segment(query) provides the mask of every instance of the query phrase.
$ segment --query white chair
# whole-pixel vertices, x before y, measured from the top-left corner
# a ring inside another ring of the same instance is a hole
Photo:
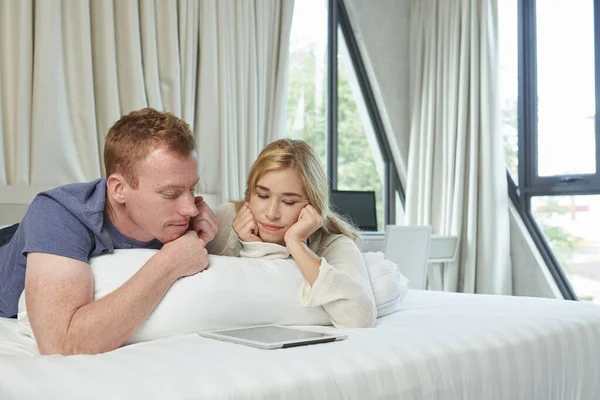
[[[430,226],[406,226],[388,225],[386,228],[384,242],[384,253],[387,259],[397,264],[401,273],[409,279],[409,288],[421,290],[426,287],[427,269],[432,229]]]
[[[430,241],[430,249],[428,263],[452,263],[457,261],[459,242],[458,236],[440,235],[432,235]]]

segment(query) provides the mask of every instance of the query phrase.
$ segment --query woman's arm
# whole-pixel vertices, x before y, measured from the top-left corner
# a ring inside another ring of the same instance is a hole
[[[321,258],[312,251],[307,245],[308,237],[321,228],[323,224],[323,219],[312,205],[306,205],[300,213],[297,222],[288,229],[284,238],[286,246],[299,267],[309,285],[312,286],[318,277],[321,263]]]
[[[285,240],[286,246],[297,263],[306,280],[302,293],[302,301],[307,306],[323,306],[336,327],[373,327],[376,317],[376,307],[365,263],[360,251],[354,242],[348,237],[344,235],[321,235],[321,240],[318,247],[320,255],[312,251],[307,244],[307,238],[322,227],[323,219],[311,205],[307,205],[301,212],[297,222],[285,233]]]
[[[333,324],[339,328],[373,327],[376,319],[376,308],[371,286],[362,254],[355,243],[349,238],[343,235],[323,236],[322,240],[331,240],[321,251],[319,262],[317,279],[311,285],[307,284],[302,289],[302,301],[307,306],[323,306],[331,318]]]
[[[239,252],[242,247],[237,234],[234,231],[232,227],[232,222],[236,214],[235,204],[228,202],[221,205],[214,210],[214,213],[218,222],[218,230],[213,240],[209,242],[206,246],[209,254],[228,256],[239,256]]]
[[[307,244],[302,241],[297,241],[288,244],[286,246],[294,259],[298,265],[308,284],[312,286],[318,278],[321,264],[321,258],[314,253],[308,246]]]

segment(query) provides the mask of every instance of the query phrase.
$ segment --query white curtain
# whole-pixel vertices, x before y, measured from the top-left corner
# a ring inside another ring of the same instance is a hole
[[[195,132],[199,145],[200,167],[199,192],[219,194],[224,199],[240,195],[249,164],[267,142],[284,134],[285,112],[284,102],[289,34],[294,0],[179,0],[175,1],[149,0],[64,0],[24,1],[0,0],[0,185],[52,186],[95,179],[103,174],[102,152],[106,130],[123,114],[148,106],[170,112],[186,120]]]
[[[210,172],[201,176],[200,184],[210,192],[221,193],[221,201],[242,198],[245,188],[245,180],[251,164],[266,144],[285,135],[287,73],[289,41],[294,4],[294,0],[237,0],[203,0],[202,5],[200,30],[201,44],[200,87],[199,96],[200,110],[196,122],[200,132],[211,132],[200,143],[200,170]],[[214,154],[221,154],[220,162],[214,163]]]
[[[425,224],[433,226],[434,234],[458,235],[460,239],[459,259],[456,264],[429,268],[429,289],[483,293],[512,294],[512,278],[509,249],[508,199],[502,137],[499,129],[497,7],[496,0],[418,0],[411,3],[410,26],[410,83],[411,131],[408,170],[406,212],[407,223],[415,225]]]

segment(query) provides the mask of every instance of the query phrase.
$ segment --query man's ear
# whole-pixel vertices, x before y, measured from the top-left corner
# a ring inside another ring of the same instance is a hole
[[[112,173],[107,179],[107,195],[114,199],[117,203],[122,204],[126,202],[126,193],[129,186],[123,175],[116,173]]]

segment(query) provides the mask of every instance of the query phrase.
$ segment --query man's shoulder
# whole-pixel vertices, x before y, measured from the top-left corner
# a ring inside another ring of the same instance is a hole
[[[41,229],[45,231],[51,230],[57,232],[61,232],[66,229],[83,234],[84,230],[88,230],[97,233],[101,231],[104,219],[105,197],[105,179],[99,179],[91,182],[66,185],[47,191],[39,193],[31,203],[22,222],[26,228]]]
[[[106,191],[106,178],[101,178],[91,182],[70,184],[58,187],[38,194],[31,203],[30,209],[46,211],[59,210],[63,209],[79,218],[83,218],[100,212],[104,212]]]
[[[77,196],[77,189],[62,187],[38,194],[31,203],[21,223],[21,249],[18,251],[24,255],[31,252],[51,254],[70,258],[86,262],[101,242],[104,217],[104,201],[100,206],[94,201],[87,201],[85,196]]]
[[[100,178],[90,182],[67,184],[50,190],[39,193],[36,197],[48,197],[53,199],[60,203],[67,203],[75,201],[81,204],[94,203],[100,203],[104,204],[106,193],[106,178]]]

